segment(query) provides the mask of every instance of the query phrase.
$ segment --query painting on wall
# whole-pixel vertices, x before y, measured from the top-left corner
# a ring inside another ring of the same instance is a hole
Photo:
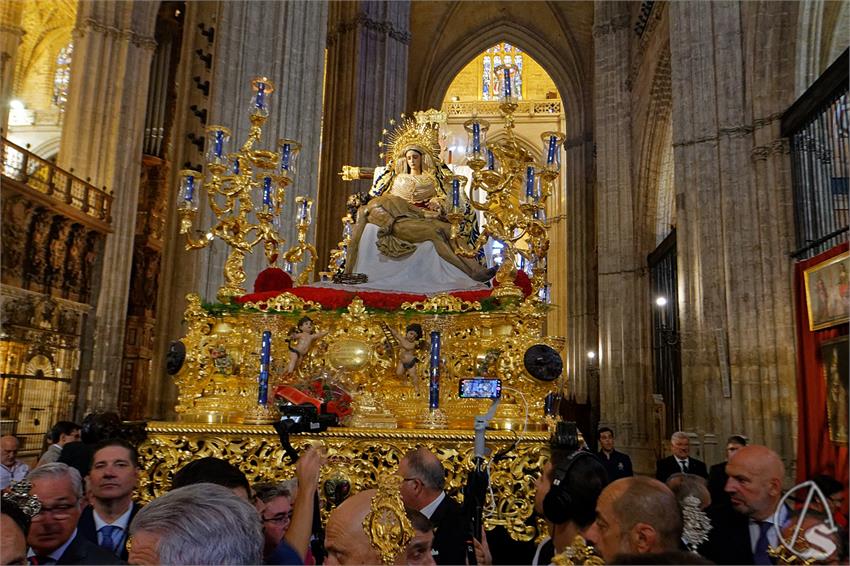
[[[845,252],[818,264],[804,271],[805,278],[806,296],[810,330],[814,331],[848,322],[850,318],[850,283],[847,276],[850,271],[850,252]]]
[[[848,444],[848,385],[850,374],[850,344],[847,334],[839,338],[824,342],[820,347],[821,359],[826,386],[826,399],[830,440],[835,443]]]

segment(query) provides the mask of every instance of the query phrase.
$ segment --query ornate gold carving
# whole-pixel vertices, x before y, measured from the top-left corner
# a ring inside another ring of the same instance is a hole
[[[244,303],[243,308],[251,308],[263,311],[286,312],[296,312],[317,310],[321,310],[321,305],[312,301],[306,301],[288,292],[285,292],[270,299],[267,299]]]
[[[377,487],[377,492],[371,501],[370,510],[363,522],[363,530],[369,538],[372,546],[378,552],[383,564],[393,564],[396,558],[406,547],[414,536],[413,527],[406,515],[404,505],[401,499],[399,491],[401,480],[399,476],[391,474],[383,474],[378,478]]]
[[[440,311],[456,313],[465,312],[476,310],[481,310],[481,304],[477,301],[465,301],[453,296],[446,294],[440,294],[428,298],[424,301],[410,302],[402,303],[401,310],[428,311]]]
[[[594,547],[587,545],[585,540],[577,534],[570,546],[566,547],[564,551],[554,556],[551,563],[560,566],[572,566],[576,565],[599,566],[606,564],[602,558],[596,554]]]
[[[147,502],[167,491],[174,472],[192,460],[208,456],[224,458],[238,466],[251,482],[287,479],[294,476],[294,466],[282,460],[284,453],[274,429],[268,425],[225,425],[170,422],[149,422],[147,428],[147,438],[139,448],[143,471],[139,488],[140,500]],[[292,436],[292,443],[298,451],[320,439],[326,447],[331,459],[321,473],[320,482],[337,476],[342,469],[350,480],[352,492],[375,487],[375,479],[383,473],[394,472],[405,453],[419,446],[425,446],[439,457],[447,471],[446,491],[462,500],[462,488],[473,465],[473,430],[418,430],[414,429],[374,430],[335,428],[319,434]],[[549,433],[528,432],[505,459],[492,464],[491,475],[494,496],[493,513],[485,517],[485,528],[505,527],[514,539],[527,541],[537,537],[542,524],[526,524],[532,513],[535,478],[545,462]],[[510,432],[486,431],[487,446],[500,450],[514,443],[517,434]]]

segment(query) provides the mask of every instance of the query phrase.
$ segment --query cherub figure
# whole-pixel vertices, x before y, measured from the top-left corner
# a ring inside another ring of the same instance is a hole
[[[315,341],[321,339],[329,333],[328,331],[320,332],[316,332],[312,319],[307,316],[303,316],[298,322],[295,328],[293,328],[287,340],[288,348],[290,352],[289,358],[289,362],[285,370],[285,374],[293,374],[300,364],[301,361],[308,352]]]
[[[420,361],[416,356],[416,350],[422,347],[423,330],[421,325],[417,323],[412,323],[406,327],[404,337],[394,328],[389,329],[398,342],[400,350],[396,374],[399,378],[406,376],[410,378],[414,387],[414,391],[418,396],[419,392],[418,378],[416,368],[416,364]]]

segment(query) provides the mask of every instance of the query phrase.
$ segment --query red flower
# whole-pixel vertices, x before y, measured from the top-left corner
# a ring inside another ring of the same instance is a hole
[[[293,285],[291,276],[281,269],[274,267],[270,267],[259,273],[254,284],[254,293],[260,293],[270,291],[281,291],[291,289]]]

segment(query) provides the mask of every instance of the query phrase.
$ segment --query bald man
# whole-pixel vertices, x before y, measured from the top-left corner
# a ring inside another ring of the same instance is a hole
[[[591,541],[607,563],[615,563],[615,557],[620,554],[654,554],[678,551],[683,525],[681,512],[675,497],[671,490],[658,480],[640,476],[618,479],[608,485],[599,496],[596,508],[596,520],[586,533],[587,539]]]
[[[29,471],[29,466],[17,459],[17,455],[19,448],[19,443],[16,437],[11,435],[0,436],[0,490],[4,490],[9,487],[13,481],[17,482],[23,480]]]
[[[709,513],[714,527],[709,534],[709,540],[699,549],[701,554],[718,564],[772,564],[768,553],[768,547],[777,546],[778,542],[774,521],[778,520],[781,529],[789,519],[789,509],[778,506],[782,495],[782,483],[784,475],[784,466],[778,455],[769,448],[759,445],[749,445],[741,448],[732,455],[726,467],[729,478],[724,489],[731,499],[729,505],[722,505],[711,508]]]
[[[351,496],[330,513],[325,534],[325,548],[328,554],[324,564],[331,565],[374,565],[382,563],[380,556],[363,527],[364,520],[370,511],[372,498],[377,494],[377,490],[366,490]],[[417,511],[405,509],[414,530],[414,537],[405,548],[399,551],[395,564],[426,565],[435,565],[431,552],[433,539],[433,532],[427,519]]]

